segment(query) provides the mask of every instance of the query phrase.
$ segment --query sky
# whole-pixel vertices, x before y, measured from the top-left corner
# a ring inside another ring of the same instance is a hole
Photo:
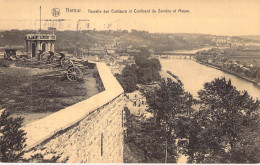
[[[78,20],[85,19],[79,23],[79,29],[83,30],[87,29],[106,30],[129,30],[133,29],[140,30],[145,30],[150,32],[169,33],[197,33],[234,36],[235,35],[260,35],[260,0],[173,0],[22,0],[0,0],[0,30],[21,29],[39,29],[40,9],[41,5],[42,12],[41,16],[42,20],[42,29],[46,29],[49,27],[55,27],[59,30],[76,30]],[[59,8],[60,14],[57,18],[52,15],[52,8]],[[134,13],[135,8],[137,10],[150,10],[150,13]],[[80,12],[66,12],[66,8],[75,9],[80,9]],[[128,13],[112,13],[112,10],[126,10]],[[61,22],[55,21],[44,21],[47,19],[66,19]],[[161,10],[170,10],[172,13],[158,13],[159,8]],[[89,13],[88,10],[100,10],[102,13]],[[187,12],[178,12],[179,9],[189,11]],[[103,13],[104,9],[109,11],[109,13]],[[154,9],[156,13],[151,12]],[[128,12],[132,9],[132,13]]]

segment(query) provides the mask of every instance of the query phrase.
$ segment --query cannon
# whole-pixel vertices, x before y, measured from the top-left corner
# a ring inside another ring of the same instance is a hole
[[[80,68],[75,66],[72,66],[68,68],[67,72],[66,76],[67,74],[67,79],[71,81],[76,81],[82,78],[83,76],[83,74]]]
[[[60,56],[59,61],[60,66],[65,67],[73,66],[73,63],[72,56],[68,56],[67,54],[66,57],[64,53],[59,53]]]
[[[39,51],[38,56],[38,60],[41,61],[49,61],[49,58],[51,54],[49,53],[51,52],[44,52],[40,50]]]
[[[66,75],[67,75],[67,79],[71,81],[77,81],[81,79],[82,79],[83,75],[86,74],[87,70],[90,69],[94,69],[95,64],[91,63],[90,63],[87,61],[79,61],[79,60],[71,66],[68,67]]]
[[[63,67],[73,66],[71,65],[73,65],[73,63],[69,56],[65,56],[65,54],[63,53],[55,53],[51,51],[47,52],[44,52],[40,50],[38,54],[38,60],[41,61],[46,61],[51,64],[58,64]]]
[[[82,79],[84,74],[87,74],[87,70],[90,69],[94,69],[95,64],[94,63],[90,63],[81,59],[79,59],[69,55],[65,55],[64,53],[55,53],[51,51],[47,52],[45,52],[39,51],[38,58],[39,61],[47,60],[50,64],[58,64],[64,68],[59,70],[59,72],[62,71],[60,72],[66,71],[66,76],[68,80],[73,81],[77,81]],[[68,69],[65,69],[66,68]]]
[[[51,51],[49,51],[50,55],[48,59],[49,63],[51,63],[51,64],[59,62],[61,57],[60,56],[58,53],[55,53]]]
[[[48,61],[50,63],[54,63],[56,59],[55,54],[55,53],[51,51],[45,52],[44,52],[41,50],[39,50],[38,56],[38,60],[41,61]]]
[[[10,60],[13,61],[18,59],[17,55],[16,57],[16,51],[18,50],[14,49],[5,49],[4,55],[4,59],[6,60]]]
[[[69,56],[67,55],[66,57],[64,53],[56,53],[50,52],[49,63],[54,64],[56,64],[54,63],[61,65],[59,66],[66,67],[73,66],[73,61],[70,59],[73,59]]]

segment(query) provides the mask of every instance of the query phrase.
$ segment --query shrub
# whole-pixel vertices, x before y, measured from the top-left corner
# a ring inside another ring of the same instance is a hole
[[[25,141],[26,141],[25,135],[27,134],[22,130],[20,129],[23,121],[23,118],[12,118],[8,112],[4,111],[3,111],[0,117],[0,161],[3,162],[17,162],[22,159],[22,156],[24,153],[23,149],[26,147]]]

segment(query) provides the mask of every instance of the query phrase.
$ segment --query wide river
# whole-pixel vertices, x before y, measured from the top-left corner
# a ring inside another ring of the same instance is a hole
[[[238,77],[210,67],[205,66],[194,61],[195,60],[185,59],[179,59],[179,56],[178,58],[170,59],[160,59],[161,64],[162,66],[162,70],[164,71],[168,70],[179,77],[179,79],[183,82],[185,90],[186,90],[191,93],[194,97],[198,96],[197,92],[201,89],[202,89],[205,82],[209,82],[213,80],[218,77],[226,77],[226,79],[231,79],[232,85],[234,85],[237,89],[241,91],[246,90],[252,97],[260,99],[260,87],[252,83]]]

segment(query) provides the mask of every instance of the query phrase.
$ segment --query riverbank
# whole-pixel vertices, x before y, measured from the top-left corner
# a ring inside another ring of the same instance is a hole
[[[251,79],[238,73],[225,68],[221,68],[217,66],[210,64],[205,63],[197,60],[195,58],[194,61],[200,64],[216,69],[230,74],[234,75],[238,77],[254,84],[260,86],[260,82],[255,81],[257,80]]]
[[[162,79],[167,79],[168,78],[172,79],[177,82],[179,79],[179,78],[173,74],[173,73],[168,70],[162,70],[159,72]],[[177,77],[178,79],[176,79]]]
[[[197,92],[204,88],[204,84],[207,82],[212,82],[215,78],[226,77],[226,79],[231,79],[233,84],[238,90],[242,91],[246,90],[249,94],[255,98],[259,98],[260,94],[260,86],[239,77],[235,75],[227,73],[218,69],[211,67],[203,65],[193,60],[175,59],[160,59],[160,62],[162,66],[162,68],[160,72],[162,78],[166,77],[167,78],[168,77],[174,79],[165,71],[170,70],[173,74],[178,76],[178,77],[184,85],[184,89],[189,92],[195,97],[198,97],[198,93]],[[175,78],[174,81],[176,81]]]

